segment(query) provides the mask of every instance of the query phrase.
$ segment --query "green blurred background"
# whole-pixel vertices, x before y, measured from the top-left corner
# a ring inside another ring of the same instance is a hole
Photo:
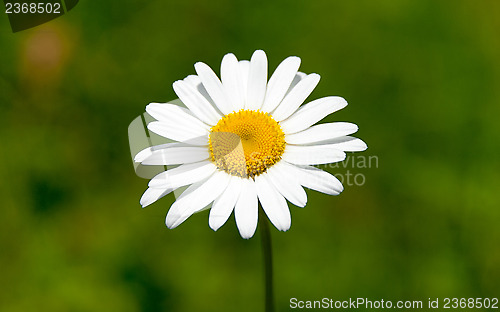
[[[343,95],[351,105],[326,119],[356,122],[361,129],[357,134],[370,148],[360,155],[377,157],[379,165],[371,168],[327,168],[332,173],[364,174],[364,185],[348,185],[339,197],[308,191],[309,202],[304,210],[291,205],[293,224],[288,233],[273,231],[277,311],[288,311],[290,297],[309,300],[367,297],[373,300],[425,300],[438,297],[500,297],[500,204],[499,195],[500,1],[215,1],[81,1],[71,12],[42,26],[12,34],[6,14],[0,17],[0,199],[0,311],[260,311],[263,307],[263,283],[259,232],[249,241],[240,238],[233,218],[216,233],[208,227],[208,212],[199,213],[174,230],[166,229],[163,218],[174,199],[172,194],[143,210],[138,202],[148,183],[134,174],[128,145],[127,126],[150,102],[174,100],[172,82],[194,73],[193,63],[203,60],[217,71],[223,55],[229,51],[246,60],[258,48],[268,53],[271,72],[285,56],[295,55],[302,57],[302,71],[320,73],[322,80],[309,99],[332,95]]]

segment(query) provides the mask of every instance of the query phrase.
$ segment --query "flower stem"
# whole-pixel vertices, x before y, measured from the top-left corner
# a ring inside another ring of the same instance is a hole
[[[261,207],[259,207],[259,219],[262,243],[263,258],[264,264],[265,286],[265,312],[274,312],[273,284],[272,252],[271,237],[269,222],[266,216]]]

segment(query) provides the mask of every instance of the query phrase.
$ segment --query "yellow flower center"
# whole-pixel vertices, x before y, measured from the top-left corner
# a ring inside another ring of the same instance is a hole
[[[220,170],[223,170],[229,174],[241,177],[254,177],[264,172],[270,167],[280,160],[285,148],[285,136],[279,124],[268,114],[263,112],[250,110],[239,110],[241,111],[231,113],[221,118],[215,126],[211,128],[209,139],[209,147],[211,159]]]

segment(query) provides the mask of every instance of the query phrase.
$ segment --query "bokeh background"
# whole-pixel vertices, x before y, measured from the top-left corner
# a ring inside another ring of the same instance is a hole
[[[276,310],[288,311],[292,296],[303,300],[366,298],[373,300],[424,300],[437,297],[486,298],[500,297],[499,121],[500,109],[500,1],[342,1],[194,1],[116,1],[81,1],[71,12],[42,26],[12,34],[6,13],[0,15],[0,311],[261,311],[263,307],[263,283],[259,232],[251,240],[240,239],[233,218],[216,233],[208,227],[208,212],[199,213],[174,230],[166,229],[163,218],[174,199],[173,194],[142,210],[138,201],[148,183],[134,174],[128,145],[127,126],[150,102],[174,100],[172,82],[194,73],[193,63],[203,60],[217,71],[224,53],[233,52],[241,59],[248,59],[256,48],[267,51],[271,72],[286,56],[295,55],[302,57],[302,71],[321,73],[322,80],[309,99],[341,94],[351,105],[329,117],[326,121],[352,121],[360,126],[358,134],[370,147],[362,156],[378,158],[371,168],[326,168],[332,173],[364,175],[364,185],[347,185],[342,195],[335,197],[308,191],[309,202],[304,210],[291,205],[293,225],[287,233],[272,231],[274,249]]]

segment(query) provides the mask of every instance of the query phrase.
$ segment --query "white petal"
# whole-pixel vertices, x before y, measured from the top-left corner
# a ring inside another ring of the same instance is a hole
[[[225,115],[231,113],[233,109],[231,104],[227,97],[221,82],[217,76],[209,66],[201,62],[195,63],[195,69],[197,73],[200,78],[203,85],[214,102],[221,112]]]
[[[215,232],[226,222],[234,208],[239,196],[241,191],[242,179],[236,176],[231,176],[229,183],[224,191],[214,202],[210,211],[209,220],[209,225]]]
[[[140,203],[143,208],[151,204],[173,191],[175,189],[167,188],[163,189],[153,188],[150,187],[145,191],[140,200]]]
[[[278,230],[282,231],[286,231],[290,228],[291,224],[291,217],[290,212],[285,199],[274,187],[272,183],[270,183],[267,177],[266,173],[260,175],[255,178],[255,183],[258,196],[260,202],[264,211],[272,223]]]
[[[317,168],[310,166],[297,166],[284,162],[283,161],[283,165],[289,173],[293,175],[302,186],[327,194],[332,195],[338,195],[343,191],[343,187],[341,182],[334,176],[327,172]]]
[[[182,146],[183,143],[173,142],[175,143],[167,143],[153,146],[149,147],[146,148],[137,153],[134,157],[134,162],[136,162],[140,163],[152,155],[153,151],[167,148],[174,147]]]
[[[244,98],[245,90],[243,87],[241,79],[240,67],[237,59],[235,55],[231,53],[224,55],[221,65],[221,79],[224,90],[230,102],[233,111],[238,111],[244,108]]]
[[[282,159],[288,162],[298,165],[304,165],[323,164],[337,162],[342,161],[346,158],[346,154],[333,145],[321,145],[301,146],[287,145],[283,154]]]
[[[249,179],[242,179],[242,183],[240,195],[236,203],[235,208],[235,220],[241,236],[245,239],[250,239],[254,234],[257,226],[258,218],[258,206],[257,195],[254,181]]]
[[[182,146],[178,145],[172,147],[155,150],[152,151],[150,155],[144,158],[141,163],[144,165],[172,165],[197,162],[208,159],[209,157],[209,151],[207,147],[187,146]]]
[[[279,65],[269,80],[265,99],[261,110],[265,112],[270,112],[274,110],[283,99],[293,80],[296,75],[301,62],[299,57],[292,56],[287,58],[283,61]]]
[[[183,222],[194,213],[199,211],[208,205],[223,192],[230,180],[230,176],[224,172],[220,171],[217,171],[208,179],[191,185],[185,192],[189,192],[184,196],[181,195],[171,207],[167,214],[166,221],[166,225],[170,228],[174,228]]]
[[[300,81],[306,77],[308,75],[302,72],[297,72],[297,73],[294,77],[292,81],[288,90],[285,95],[289,93]]]
[[[240,74],[241,89],[243,90],[243,102],[244,106],[243,109],[246,105],[246,100],[247,102],[246,95],[247,95],[248,83],[250,67],[250,62],[247,60],[241,60],[243,61],[239,61],[238,66]]]
[[[213,100],[202,83],[200,77],[197,75],[188,75],[187,77],[183,79],[183,81],[188,83],[189,84],[196,90],[210,103],[212,107],[217,107]]]
[[[196,89],[198,89],[198,86],[203,84],[202,83],[200,77],[197,75],[188,75],[187,77],[182,80],[185,82],[186,82]],[[211,101],[211,98],[210,99]]]
[[[206,161],[196,162],[197,163],[184,164],[172,169],[170,169],[160,173],[151,179],[149,183],[149,187],[154,188],[179,188],[179,187],[195,183],[206,178],[215,172],[217,168],[211,161],[207,160]]]
[[[206,123],[210,125],[215,125],[219,120],[222,116],[219,114],[209,102],[201,93],[188,83],[184,81],[177,81],[173,83],[173,88],[175,92],[179,97],[180,100],[189,108],[191,112],[201,120]]]
[[[286,167],[283,167],[282,162],[279,162],[267,170],[267,175],[269,179],[279,192],[289,201],[293,204],[299,207],[304,207],[307,202],[307,195],[298,180],[286,170]]]
[[[285,134],[289,134],[298,132],[308,128],[328,115],[345,107],[347,103],[343,98],[335,96],[331,96],[318,99],[306,104],[301,107],[291,116],[287,119],[280,122],[280,125]]]
[[[180,122],[188,124],[192,127],[208,130],[210,127],[206,124],[193,115],[193,114],[190,110],[185,108],[178,105],[167,103],[151,103],[146,106],[146,112],[154,118],[159,121],[170,122]]]
[[[329,123],[316,125],[309,128],[303,131],[293,134],[289,134],[285,136],[285,141],[289,144],[305,144],[323,141],[336,138],[354,133],[359,129],[356,124],[344,122],[336,122],[334,123]]]
[[[263,103],[266,92],[267,80],[267,57],[264,51],[260,50],[256,50],[253,54],[250,61],[248,84],[246,96],[246,103],[244,108],[252,110],[257,110],[261,108]]]
[[[353,137],[349,136],[343,136],[341,137],[335,138],[318,142],[316,142],[306,145],[308,146],[312,146],[325,145],[332,146],[340,150],[344,151],[355,152],[367,150],[367,146],[365,142],[358,138]]]
[[[278,121],[282,121],[292,115],[311,93],[317,85],[319,83],[320,77],[318,74],[310,74],[299,82],[292,90],[288,93],[280,104],[272,114],[273,118]]]
[[[170,122],[160,121],[156,121],[148,123],[148,129],[153,132],[159,135],[167,138],[173,140],[190,144],[195,145],[207,146],[209,142],[208,134],[208,130],[204,129],[200,129],[192,126],[188,123],[185,124],[181,121]]]

